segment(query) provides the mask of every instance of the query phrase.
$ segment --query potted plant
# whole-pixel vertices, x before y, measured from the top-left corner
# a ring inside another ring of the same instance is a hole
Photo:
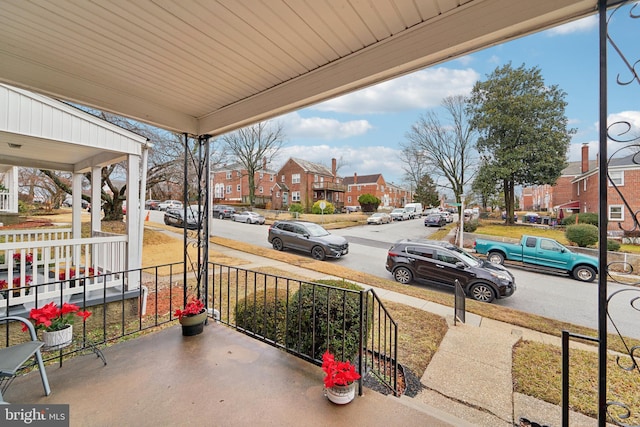
[[[12,295],[15,297],[20,297],[21,277],[15,277],[12,282],[13,284],[12,289]],[[8,282],[5,280],[0,280],[0,297],[7,298],[8,291]],[[32,283],[32,276],[26,275],[25,278],[25,293],[27,296],[30,292],[30,286]]]
[[[179,321],[182,326],[182,336],[190,336],[197,335],[203,332],[204,325],[207,315],[203,302],[195,297],[192,297],[182,310],[178,309],[175,312],[174,316],[178,317]]]
[[[351,402],[355,397],[355,381],[359,379],[360,375],[349,361],[336,361],[334,355],[327,350],[323,355],[323,359],[322,368],[325,373],[324,384],[325,394],[330,401],[337,404],[345,404]]]
[[[84,321],[92,314],[88,311],[81,311],[77,305],[64,302],[60,308],[55,302],[50,302],[42,307],[31,309],[29,316],[35,323],[35,328],[43,330],[43,340],[47,349],[58,349],[66,346],[71,343],[73,334],[73,324],[76,316],[81,317]],[[22,331],[28,331],[25,325]]]

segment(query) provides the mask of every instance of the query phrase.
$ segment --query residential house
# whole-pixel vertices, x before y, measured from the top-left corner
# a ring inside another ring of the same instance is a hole
[[[549,199],[549,204],[559,215],[559,210],[563,210],[563,216],[574,213],[587,212],[597,213],[599,208],[599,166],[597,160],[589,160],[589,146],[585,143],[582,148],[580,161],[570,162],[564,170],[554,186],[548,189]],[[623,229],[633,229],[634,225],[633,215],[625,207],[625,201],[629,204],[632,211],[636,212],[640,207],[640,165],[633,162],[634,154],[624,157],[611,159],[609,163],[609,175],[615,186],[609,181],[608,188],[608,201],[607,214],[609,223],[607,231],[614,232]],[[546,191],[546,186],[538,186]],[[531,208],[541,207],[534,204]],[[525,204],[525,209],[529,206]]]
[[[395,208],[402,207],[407,203],[411,203],[413,200],[413,192],[392,183],[389,183],[385,192],[384,197],[382,200],[383,206],[387,206]]]
[[[358,206],[359,204],[358,200],[361,195],[366,194],[370,194],[380,199],[382,208],[388,206],[389,198],[385,192],[388,188],[382,174],[364,175],[358,176],[356,172],[352,177],[346,177],[342,180],[347,189],[345,202],[346,206]]]
[[[249,204],[249,184],[248,173],[245,167],[240,163],[235,163],[217,168],[211,172],[212,182],[211,186],[215,203]],[[266,158],[261,169],[254,174],[255,192],[255,201],[256,205],[267,205],[271,199],[271,190],[275,181],[276,172],[267,168]]]
[[[332,159],[332,165],[331,170],[323,165],[297,158],[289,158],[277,173],[277,182],[272,186],[271,203],[271,208],[278,210],[286,209],[293,203],[300,203],[306,211],[310,211],[314,203],[319,200],[325,200],[333,204],[335,208],[340,209],[345,205],[345,186],[342,179],[336,175],[336,158]]]

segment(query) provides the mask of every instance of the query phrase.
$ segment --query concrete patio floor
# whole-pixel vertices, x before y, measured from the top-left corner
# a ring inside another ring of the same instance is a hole
[[[4,396],[8,402],[26,404],[70,404],[70,426],[183,426],[192,425],[215,426],[358,426],[464,426],[468,423],[433,407],[416,403],[413,399],[386,396],[366,388],[363,395],[344,406],[332,404],[323,395],[323,373],[320,368],[224,326],[210,321],[203,334],[193,337],[182,337],[179,325],[103,349],[108,365],[91,353],[65,361],[61,368],[56,364],[47,366],[52,395],[44,396],[39,374],[34,372],[16,379]]]

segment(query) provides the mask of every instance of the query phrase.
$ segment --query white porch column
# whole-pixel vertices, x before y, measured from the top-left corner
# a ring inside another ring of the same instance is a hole
[[[82,199],[82,186],[83,174],[74,172],[72,178],[72,235],[75,240],[81,238],[81,227]]]
[[[91,231],[101,231],[101,167],[93,167],[91,177],[92,175],[91,190]]]
[[[126,226],[128,239],[127,270],[137,269],[141,267],[141,252],[137,246],[140,244],[140,237],[142,232],[139,221],[140,215],[140,156],[128,154],[127,171],[127,191],[126,195],[127,203]],[[128,290],[139,288],[139,273],[129,275],[128,280]]]
[[[18,167],[14,165],[6,175],[8,179],[8,182],[6,186],[9,191],[9,202],[10,212],[14,213],[18,213],[19,209],[18,196],[19,192],[18,177]]]

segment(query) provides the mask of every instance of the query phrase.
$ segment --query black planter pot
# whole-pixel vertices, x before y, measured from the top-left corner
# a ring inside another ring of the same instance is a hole
[[[207,313],[203,310],[202,312],[196,315],[190,316],[186,316],[180,319],[180,322],[182,326],[182,336],[192,336],[197,335],[203,332],[205,322],[207,317]]]

